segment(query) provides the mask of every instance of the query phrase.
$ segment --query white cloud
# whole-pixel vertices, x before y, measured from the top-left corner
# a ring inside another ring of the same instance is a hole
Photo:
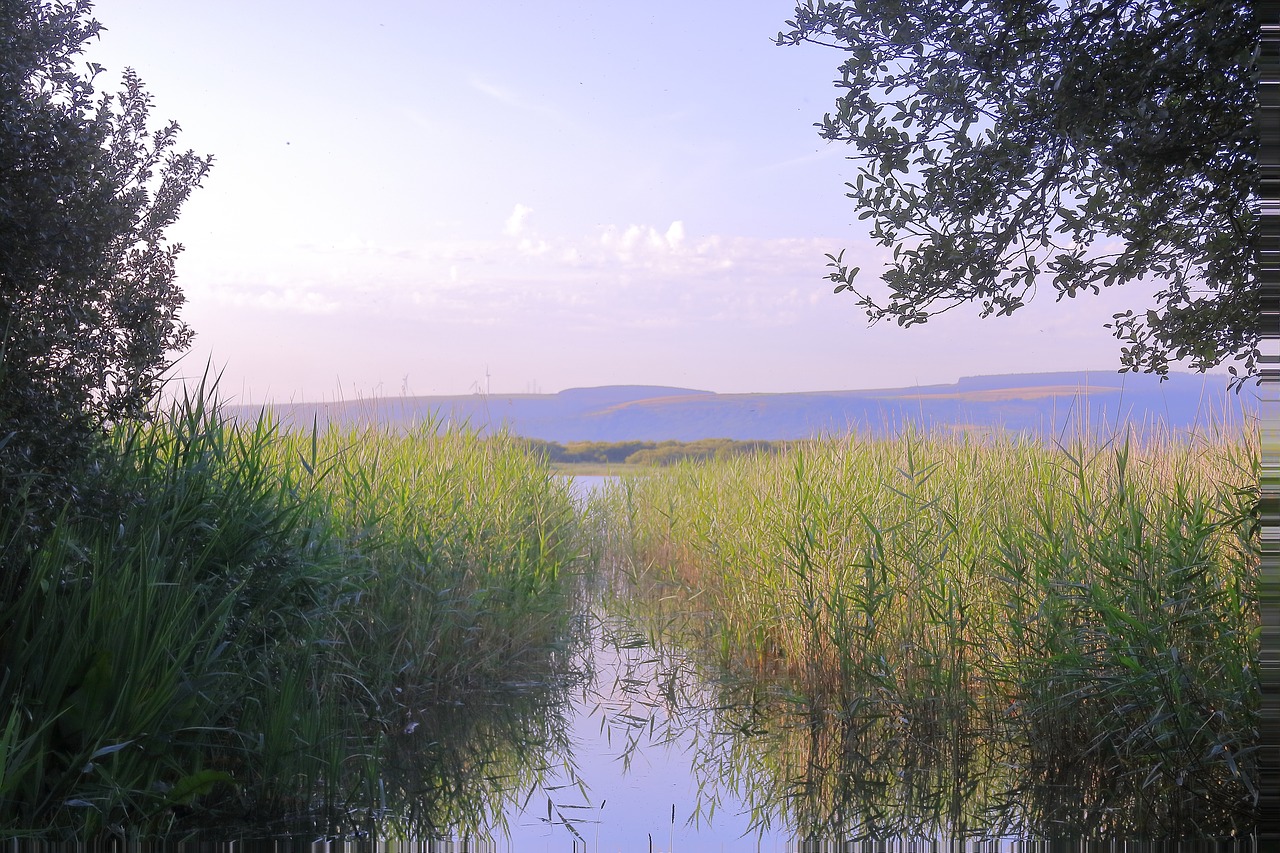
[[[288,246],[247,266],[244,260],[183,273],[190,295],[202,301],[300,314],[339,313],[353,317],[407,319],[472,326],[478,321],[575,329],[672,328],[695,327],[710,320],[761,328],[799,323],[806,312],[827,310],[824,254],[839,246],[837,238],[763,238],[692,234],[680,218],[659,226],[640,223],[600,226],[586,234],[550,236],[529,228],[533,207],[516,203],[506,221],[505,234],[485,240],[429,240],[408,244],[357,239],[331,243],[326,253],[312,247]],[[873,268],[879,258],[872,251],[859,259],[865,269]]]
[[[538,239],[537,240],[527,237],[520,240],[518,247],[521,253],[525,255],[538,256],[543,255],[550,251],[551,245],[544,240]]]
[[[514,237],[519,237],[524,233],[526,222],[531,214],[535,211],[523,204],[517,203],[509,217],[507,219],[504,228],[504,233],[509,236]]]
[[[673,256],[681,253],[686,238],[684,222],[677,219],[663,232],[652,226],[633,224],[623,229],[615,225],[604,226],[599,235],[598,244],[619,260],[626,262],[634,260],[652,259],[661,256]]]
[[[678,249],[685,239],[684,221],[677,220],[671,224],[664,236],[667,243],[672,249]]]
[[[279,313],[289,313],[309,315],[333,314],[341,307],[339,302],[316,290],[291,287],[277,289],[263,288],[250,290],[243,287],[217,288],[210,293],[215,303],[240,308],[256,309]]]

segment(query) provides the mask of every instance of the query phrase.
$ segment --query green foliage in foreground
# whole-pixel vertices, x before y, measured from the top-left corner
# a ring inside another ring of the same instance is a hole
[[[116,504],[92,515],[66,513],[33,549],[4,555],[26,569],[0,576],[0,833],[88,839],[115,826],[143,835],[246,824],[285,827],[298,820],[336,829],[407,806],[417,832],[476,820],[502,773],[517,773],[511,747],[491,746],[450,766],[485,766],[490,770],[462,804],[435,803],[402,772],[388,779],[388,758],[431,779],[449,760],[405,757],[416,747],[404,734],[436,724],[442,705],[465,707],[512,676],[556,670],[568,637],[572,504],[565,486],[513,440],[428,428],[404,438],[374,432],[288,437],[266,424],[224,423],[198,399],[176,407],[154,425],[118,429],[101,475]],[[0,548],[22,544],[20,511],[0,520]],[[479,710],[467,715],[469,731],[494,729]],[[420,747],[440,752],[439,740],[460,741],[438,735]],[[410,804],[395,801],[395,791],[415,792]]]
[[[1006,751],[996,760],[1017,770],[1017,801],[1029,826],[1055,836],[1152,837],[1219,835],[1251,830],[1258,808],[1259,646],[1258,437],[1251,436],[1049,447],[1002,438],[984,442],[907,434],[891,441],[831,440],[769,456],[679,466],[617,484],[603,506],[633,568],[632,583],[653,590],[653,607],[666,625],[674,602],[689,601],[684,637],[712,659],[748,674],[781,678],[827,714],[897,722],[904,733],[935,729],[960,743],[983,741]],[[790,774],[777,763],[777,790],[789,790]]]

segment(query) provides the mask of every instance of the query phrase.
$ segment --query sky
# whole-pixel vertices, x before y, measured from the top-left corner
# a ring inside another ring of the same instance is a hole
[[[120,69],[134,67],[153,97],[153,121],[181,123],[180,147],[215,156],[214,168],[168,235],[185,246],[177,269],[196,343],[177,368],[185,376],[214,365],[226,397],[252,403],[436,394],[555,392],[566,388],[614,384],[670,385],[727,393],[831,390],[950,383],[964,375],[1117,368],[1120,345],[1102,325],[1117,311],[1149,305],[1132,286],[1056,304],[1051,286],[1014,317],[980,319],[968,305],[911,330],[884,323],[871,328],[849,294],[833,295],[824,255],[841,251],[863,269],[858,282],[875,290],[889,251],[873,243],[843,187],[856,174],[849,146],[821,141],[814,126],[834,104],[839,52],[812,45],[778,47],[773,42],[795,5],[772,0],[618,3],[502,0],[481,4],[404,0],[302,3],[291,0],[99,0],[93,14],[107,29],[83,57],[108,67],[98,89],[112,91]]]

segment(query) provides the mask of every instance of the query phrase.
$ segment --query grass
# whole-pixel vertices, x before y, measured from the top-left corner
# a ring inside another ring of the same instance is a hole
[[[1016,767],[1020,806],[1000,819],[1078,837],[1162,837],[1247,831],[1256,820],[1259,707],[1258,494],[1259,443],[1256,432],[1176,439],[1162,434],[1053,447],[1007,438],[936,437],[908,431],[893,439],[869,441],[853,437],[817,441],[781,454],[681,466],[614,486],[601,505],[632,568],[627,584],[649,598],[648,618],[679,626],[687,642],[738,673],[783,680],[828,714],[860,714],[898,721],[904,737],[930,739],[935,761],[952,762],[961,779],[968,744],[987,739],[1008,744],[1001,760]]]
[[[109,833],[158,838],[239,825],[270,832],[300,827],[332,832],[374,821],[429,836],[445,827],[473,827],[493,811],[498,776],[537,773],[536,737],[506,742],[493,733],[512,730],[495,715],[518,672],[521,692],[545,710],[573,640],[575,532],[569,489],[516,441],[427,425],[406,438],[375,430],[286,436],[265,420],[239,424],[224,421],[201,392],[176,404],[150,425],[122,426],[102,456],[99,487],[108,498],[92,512],[69,511],[28,550],[12,520],[26,517],[21,506],[0,519],[6,574],[0,581],[0,821],[5,836],[90,839]],[[425,797],[443,768],[477,764],[489,780],[459,798]],[[466,726],[443,714],[445,707],[463,709]]]

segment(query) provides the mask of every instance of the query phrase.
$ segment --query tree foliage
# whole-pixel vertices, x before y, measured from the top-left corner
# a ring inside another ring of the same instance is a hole
[[[153,133],[147,124],[151,102],[136,74],[126,70],[119,96],[95,95],[94,79],[103,69],[90,63],[77,70],[79,53],[101,31],[86,0],[0,0],[0,477],[57,479],[84,456],[104,425],[143,415],[172,353],[188,346],[192,333],[177,315],[184,298],[175,283],[174,260],[182,246],[165,242],[165,229],[176,220],[181,206],[209,169],[212,159],[174,151],[178,127],[174,122]]]
[[[1171,361],[1184,359],[1201,371],[1228,361],[1244,362],[1236,382],[1257,372],[1260,308],[1257,280],[1259,238],[1254,209],[1258,197],[1256,73],[1260,30],[1247,0],[887,0],[817,1],[800,5],[778,44],[816,43],[843,50],[836,108],[818,124],[822,138],[854,144],[861,164],[848,192],[881,245],[893,247],[893,261],[883,275],[887,301],[853,286],[858,269],[845,263],[843,253],[829,256],[836,292],[851,290],[874,322],[888,317],[908,327],[964,303],[979,302],[982,316],[1009,315],[1024,305],[1049,275],[1059,300],[1142,279],[1159,283],[1154,308],[1117,314],[1109,326],[1122,343],[1121,368],[1166,374]]]

